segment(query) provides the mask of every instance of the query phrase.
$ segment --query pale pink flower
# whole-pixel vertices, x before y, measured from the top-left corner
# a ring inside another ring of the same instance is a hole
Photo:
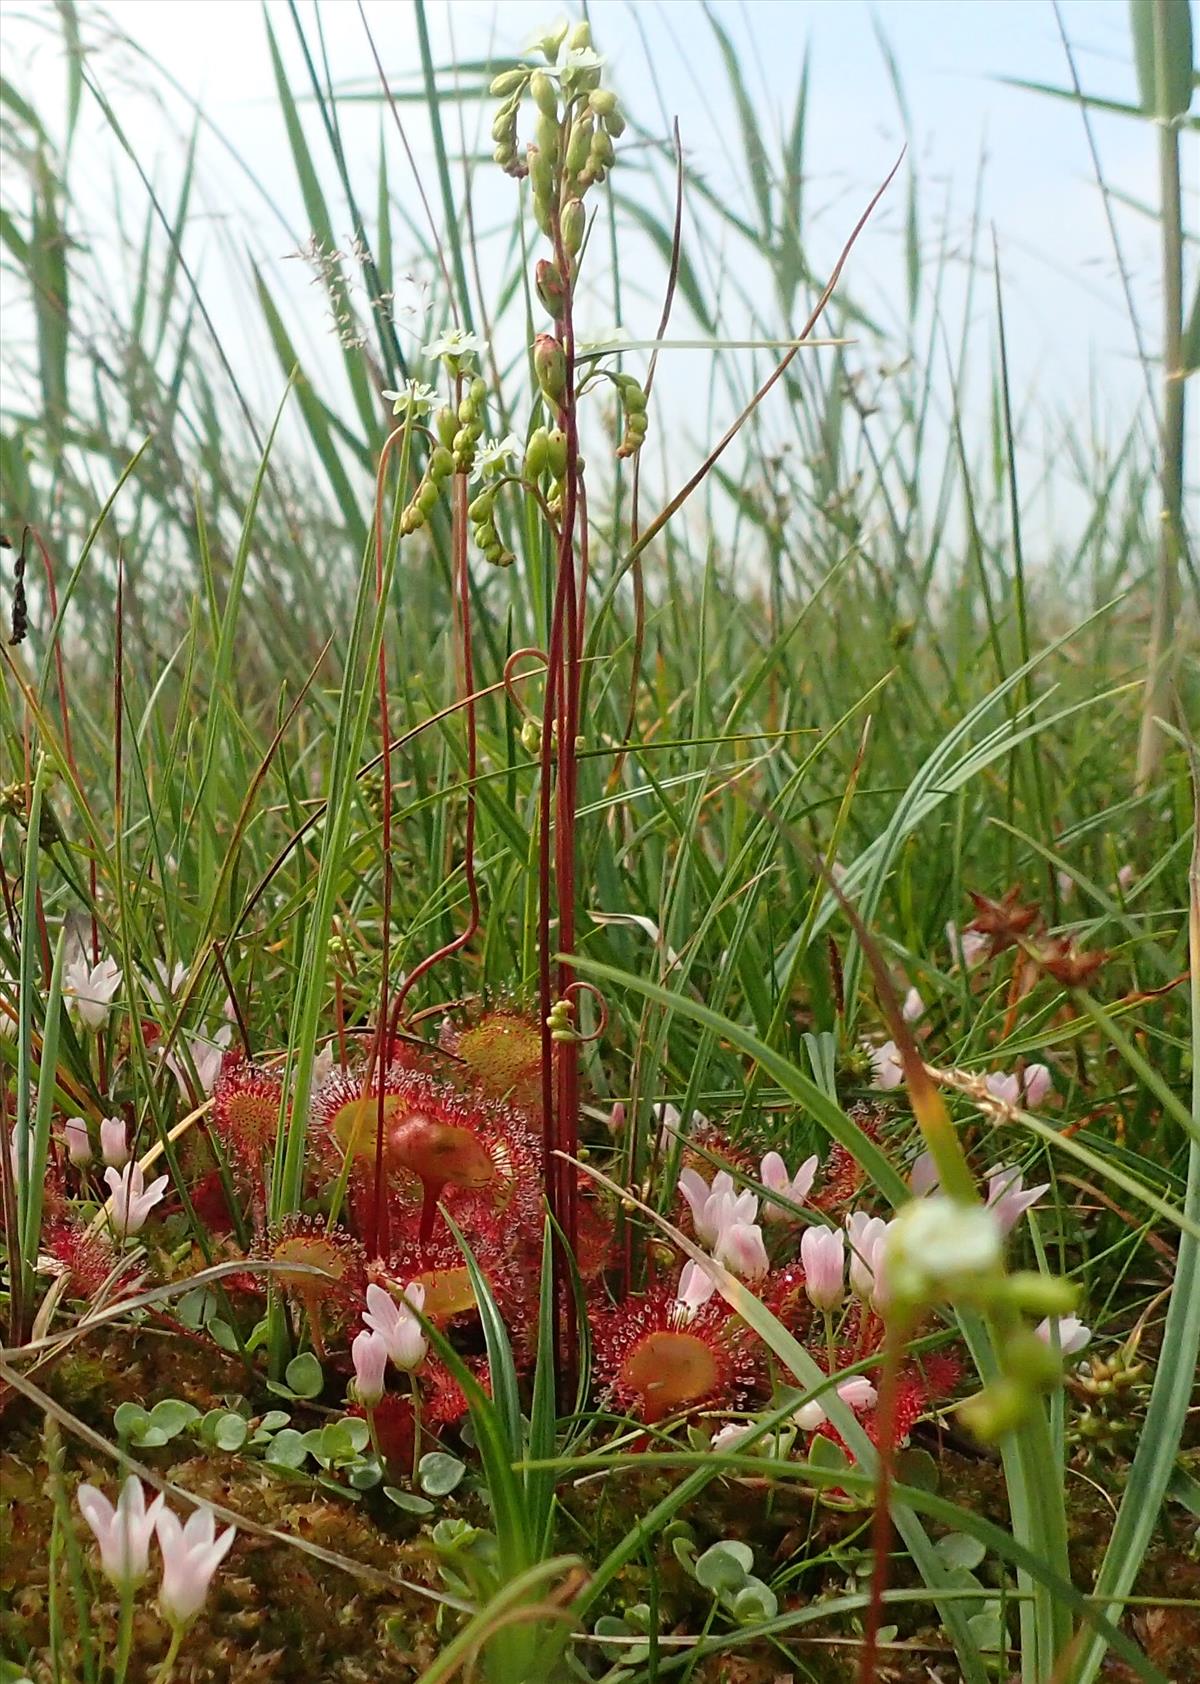
[[[845,1220],[850,1252],[849,1271],[850,1292],[862,1301],[880,1307],[881,1293],[881,1258],[888,1227],[886,1220],[862,1211],[848,1213]]]
[[[902,1015],[906,1023],[916,1023],[925,1013],[925,1004],[918,990],[914,987],[910,987],[905,996],[902,1006]]]
[[[940,1183],[940,1177],[935,1158],[929,1150],[925,1149],[915,1158],[909,1177],[910,1187],[915,1197],[922,1197],[936,1189]]]
[[[987,1205],[995,1217],[1002,1235],[1007,1235],[1021,1218],[1049,1189],[1049,1183],[1029,1189],[1024,1188],[1022,1171],[1013,1166],[998,1166],[988,1172],[988,1190]]]
[[[794,1176],[789,1178],[784,1158],[777,1152],[771,1150],[761,1159],[760,1178],[764,1187],[795,1205],[803,1204],[810,1190],[819,1165],[819,1158],[814,1154],[801,1163]],[[789,1220],[794,1214],[776,1201],[768,1198],[764,1202],[764,1218],[769,1221]]]
[[[716,1286],[715,1279],[707,1270],[695,1261],[688,1261],[682,1269],[676,1293],[676,1318],[682,1321],[690,1321],[712,1296]]]
[[[839,1399],[858,1413],[874,1406],[877,1400],[877,1388],[864,1376],[852,1376],[837,1385],[836,1390]],[[804,1431],[813,1431],[829,1418],[820,1400],[814,1398],[795,1411],[791,1419]]]
[[[723,1223],[714,1248],[714,1257],[737,1276],[754,1281],[762,1279],[769,1271],[769,1263],[761,1227],[754,1223],[735,1219]]]
[[[903,1081],[903,1067],[895,1040],[888,1040],[877,1048],[871,1049],[871,1059],[873,1075],[872,1085],[878,1089],[891,1090],[900,1086]]]
[[[845,1237],[842,1231],[820,1226],[811,1226],[805,1230],[801,1240],[801,1256],[805,1274],[805,1287],[809,1299],[819,1310],[830,1311],[840,1306],[844,1299]]]
[[[1076,886],[1073,875],[1060,869],[1057,873],[1057,883],[1060,899],[1064,903],[1068,902],[1074,895]]]
[[[84,1167],[91,1162],[93,1155],[89,1132],[83,1117],[71,1117],[65,1120],[63,1131],[63,1138],[70,1162],[78,1167]]]
[[[115,1507],[98,1488],[88,1483],[81,1484],[77,1491],[77,1502],[84,1519],[94,1535],[99,1546],[103,1571],[118,1588],[131,1588],[141,1583],[148,1571],[149,1545],[164,1499],[160,1494],[147,1509],[142,1484],[136,1476],[130,1475],[123,1484]]]
[[[709,1447],[716,1452],[729,1452],[737,1448],[758,1427],[756,1422],[742,1423],[729,1422],[712,1436]]]
[[[1055,1319],[1059,1348],[1063,1356],[1074,1355],[1086,1348],[1091,1339],[1091,1330],[1077,1317],[1073,1315]],[[1052,1322],[1047,1317],[1036,1328],[1037,1335],[1049,1346],[1053,1343]]]
[[[210,1095],[220,1073],[223,1057],[232,1040],[232,1026],[226,1022],[211,1038],[186,1037],[186,1045],[201,1093],[206,1097]],[[165,1059],[166,1067],[171,1070],[185,1099],[190,1098],[191,1090],[187,1068],[183,1059],[173,1050]],[[314,1059],[313,1087],[318,1086]]]
[[[1024,1096],[1027,1107],[1037,1109],[1053,1092],[1052,1072],[1048,1066],[1042,1063],[1035,1063],[1026,1066],[1024,1073]]]
[[[100,1124],[100,1136],[101,1154],[104,1164],[111,1169],[120,1170],[129,1162],[131,1156],[126,1125],[123,1119],[116,1117],[103,1118]]]
[[[387,1343],[380,1334],[364,1328],[351,1342],[351,1354],[354,1368],[355,1390],[359,1400],[366,1408],[372,1408],[381,1400],[384,1389],[384,1375],[389,1355]]]
[[[732,1203],[735,1198],[733,1177],[726,1171],[717,1172],[710,1186],[698,1172],[691,1168],[681,1171],[677,1186],[691,1209],[696,1236],[706,1245],[714,1245],[719,1235],[727,1199]],[[752,1210],[750,1216],[738,1218],[753,1221]],[[756,1207],[753,1195],[747,1195]]]
[[[164,1507],[157,1518],[156,1528],[164,1567],[158,1595],[158,1606],[164,1618],[174,1627],[186,1626],[194,1619],[204,1605],[213,1575],[235,1540],[236,1529],[231,1526],[217,1536],[212,1509],[200,1506],[190,1514],[186,1523],[182,1524],[171,1510]]]
[[[113,1167],[106,1169],[104,1179],[111,1192],[111,1223],[115,1232],[123,1238],[139,1233],[151,1211],[163,1199],[169,1178],[164,1174],[146,1186],[141,1165],[129,1162],[120,1173]]]
[[[1020,1096],[1020,1084],[1018,1076],[1014,1073],[991,1073],[985,1079],[985,1086],[989,1094],[1005,1105],[1015,1106]]]
[[[1127,862],[1121,866],[1117,873],[1116,882],[1117,889],[1123,894],[1131,887],[1137,876],[1135,865]]]
[[[960,932],[956,924],[951,920],[945,927],[946,935],[951,951],[957,959],[961,952],[961,963],[968,969],[972,969],[986,956],[989,945],[989,938],[981,932],[969,930]]]
[[[85,955],[80,954],[65,965],[63,993],[69,1011],[86,1030],[95,1031],[103,1027],[108,1020],[111,1001],[119,988],[122,978],[122,971],[111,958],[105,958],[94,966],[89,966]]]
[[[400,1303],[379,1284],[373,1282],[368,1285],[366,1293],[367,1310],[362,1317],[366,1328],[379,1335],[385,1344],[389,1358],[399,1370],[412,1371],[419,1367],[427,1353],[427,1343],[418,1320],[413,1311],[423,1309],[426,1288],[418,1283],[411,1283],[404,1291],[404,1302]]]

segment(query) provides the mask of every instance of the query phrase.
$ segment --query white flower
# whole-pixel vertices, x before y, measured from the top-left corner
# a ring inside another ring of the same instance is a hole
[[[163,1561],[163,1569],[158,1598],[159,1609],[168,1623],[178,1628],[189,1624],[204,1605],[213,1575],[234,1541],[236,1530],[232,1525],[217,1537],[212,1509],[205,1507],[194,1509],[183,1526],[172,1511],[164,1507],[157,1517],[156,1528]]]
[[[803,1204],[811,1188],[819,1163],[818,1157],[814,1154],[804,1161],[793,1176],[789,1178],[785,1162],[778,1152],[770,1151],[762,1158],[759,1176],[764,1187],[795,1205]],[[791,1219],[794,1213],[775,1201],[768,1198],[765,1202],[764,1216],[767,1221],[781,1221]]]
[[[384,1374],[389,1355],[387,1343],[380,1334],[363,1328],[350,1344],[355,1378],[355,1391],[358,1399],[366,1408],[373,1408],[382,1398],[384,1390]]]
[[[714,1247],[714,1257],[733,1273],[743,1278],[754,1281],[762,1279],[770,1269],[761,1227],[755,1223],[731,1217],[723,1222]]]
[[[113,959],[106,958],[89,968],[86,957],[81,955],[65,964],[63,994],[67,1001],[68,1010],[85,1029],[94,1031],[102,1028],[108,1019],[110,1004],[121,983],[122,972]]]
[[[103,1118],[100,1124],[100,1136],[101,1154],[104,1164],[113,1170],[121,1170],[129,1161],[131,1156],[126,1125],[123,1119],[116,1117]]]
[[[152,977],[146,982],[146,994],[151,1001],[160,1005],[164,1004],[177,994],[186,980],[188,972],[183,963],[177,961],[173,968],[169,970],[165,962],[155,959],[151,961]]]
[[[1136,867],[1131,863],[1124,863],[1118,871],[1114,887],[1122,896],[1131,887],[1136,878]]]
[[[913,1164],[909,1179],[911,1191],[917,1197],[923,1196],[937,1188],[940,1183],[940,1177],[934,1156],[930,1150],[926,1149],[921,1151]]]
[[[1049,1189],[1050,1184],[1042,1184],[1032,1189],[1023,1189],[1023,1172],[1013,1166],[998,1166],[988,1172],[988,1210],[996,1222],[1002,1235],[1007,1235],[1019,1220]]]
[[[209,1040],[187,1036],[186,1045],[202,1094],[207,1097],[212,1091],[220,1071],[223,1057],[232,1040],[232,1025],[226,1022]],[[174,1075],[185,1099],[190,1097],[190,1084],[185,1063],[176,1050],[167,1055],[165,1063]]]
[[[890,1295],[914,1303],[930,1302],[961,1288],[968,1288],[999,1269],[1002,1251],[1001,1232],[994,1215],[986,1209],[936,1193],[906,1204],[889,1226],[881,1257]]]
[[[523,447],[514,433],[510,432],[502,438],[483,440],[476,453],[476,467],[478,475],[498,474],[504,471],[509,462],[520,460],[523,454]]]
[[[847,1213],[845,1222],[850,1250],[849,1279],[851,1292],[862,1301],[879,1307],[880,1269],[883,1246],[889,1224],[882,1218],[860,1211]]]
[[[703,1244],[710,1246],[715,1244],[720,1232],[726,1199],[734,1201],[734,1184],[732,1176],[726,1171],[718,1171],[710,1186],[697,1171],[689,1168],[681,1171],[677,1186],[690,1207],[697,1236]],[[749,1198],[750,1206],[743,1205],[739,1208],[750,1213],[737,1218],[752,1221],[757,1204],[752,1195],[744,1194],[742,1198]],[[736,1204],[731,1210],[731,1215],[738,1214]]]
[[[570,49],[562,59],[561,72],[565,75],[569,73],[601,69],[606,61],[604,57],[598,54],[590,47]]]
[[[743,1424],[730,1422],[718,1430],[712,1437],[710,1443],[711,1450],[720,1453],[733,1451],[751,1434],[756,1430],[757,1423],[753,1422]]]
[[[1064,904],[1072,898],[1076,887],[1074,878],[1068,872],[1060,870],[1056,875],[1060,899]]]
[[[810,1301],[821,1311],[831,1311],[841,1305],[844,1299],[845,1235],[839,1230],[832,1230],[820,1224],[806,1229],[801,1239],[801,1257],[805,1275],[805,1288]]]
[[[985,957],[989,946],[989,939],[984,933],[968,930],[960,933],[954,921],[949,921],[945,927],[947,939],[952,952],[956,958],[961,950],[962,962],[967,969],[972,969]]]
[[[419,1321],[412,1311],[423,1309],[425,1294],[424,1285],[412,1283],[405,1289],[403,1302],[398,1302],[379,1284],[373,1282],[368,1285],[366,1293],[367,1309],[363,1317],[365,1327],[380,1336],[385,1344],[389,1358],[397,1368],[406,1371],[416,1370],[425,1359],[427,1346]]]
[[[870,1052],[873,1075],[873,1086],[880,1089],[889,1090],[899,1087],[903,1081],[903,1067],[895,1040],[889,1040]]]
[[[80,1484],[76,1495],[80,1511],[99,1544],[103,1571],[117,1588],[131,1588],[141,1583],[148,1571],[149,1544],[164,1500],[160,1494],[147,1509],[142,1484],[136,1476],[130,1475],[124,1482],[115,1508],[98,1488],[88,1483]]]
[[[414,417],[427,414],[438,395],[435,388],[411,378],[401,390],[384,389],[381,395],[386,400],[392,402],[394,416],[401,416],[411,411]]]
[[[925,1014],[925,1004],[918,990],[914,987],[910,987],[902,1004],[902,1015],[906,1023],[913,1023],[917,1021]]]
[[[483,352],[483,342],[476,334],[456,327],[451,327],[422,347],[423,354],[431,358],[442,357],[446,358],[454,371],[462,360]]]
[[[877,1390],[865,1376],[853,1376],[837,1384],[836,1390],[838,1397],[853,1410],[861,1412],[874,1406],[877,1400]],[[803,1405],[793,1413],[792,1419],[802,1430],[813,1431],[829,1418],[819,1399],[814,1399]]]
[[[145,1187],[143,1171],[139,1164],[129,1162],[120,1173],[113,1167],[106,1169],[104,1179],[111,1192],[111,1223],[115,1232],[123,1238],[140,1232],[150,1212],[163,1199],[169,1178],[164,1174]]]
[[[88,1130],[84,1119],[76,1116],[66,1119],[63,1131],[63,1137],[70,1162],[78,1167],[84,1167],[91,1162],[93,1154]]]
[[[1062,1318],[1056,1318],[1053,1324],[1049,1318],[1044,1319],[1035,1330],[1038,1336],[1048,1345],[1053,1345],[1055,1331],[1062,1356],[1078,1354],[1090,1343],[1091,1331],[1077,1316],[1072,1315]]]
[[[698,1262],[690,1261],[684,1265],[677,1288],[675,1306],[675,1320],[682,1322],[690,1321],[712,1296],[715,1290],[715,1279]]]

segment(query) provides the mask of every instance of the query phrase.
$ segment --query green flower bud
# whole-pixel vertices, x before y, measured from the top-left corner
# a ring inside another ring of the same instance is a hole
[[[457,413],[447,405],[439,410],[435,419],[435,426],[438,438],[444,446],[450,447],[458,427]]]
[[[620,109],[615,109],[602,118],[606,131],[613,138],[619,138],[626,129],[626,120]]]
[[[416,504],[412,503],[405,507],[401,514],[400,521],[400,530],[402,535],[410,535],[425,524],[425,516]]]
[[[1061,1379],[1062,1369],[1060,1360],[1045,1342],[1031,1329],[1024,1329],[1006,1342],[1001,1352],[1002,1363],[1007,1374],[1019,1383],[1036,1391],[1045,1392],[1057,1386]]]
[[[516,107],[510,104],[505,104],[499,108],[493,120],[491,131],[492,139],[497,142],[502,142],[511,136],[514,126]]]
[[[1006,1278],[1004,1296],[1012,1305],[1024,1313],[1036,1317],[1061,1317],[1070,1313],[1076,1306],[1078,1295],[1072,1283],[1060,1277],[1045,1275],[1030,1271],[1016,1271]]]
[[[984,1443],[993,1443],[1005,1435],[1020,1428],[1030,1417],[1037,1399],[1034,1393],[1012,1377],[1001,1377],[976,1396],[960,1405],[957,1414],[970,1431]]]
[[[566,289],[560,272],[556,264],[547,259],[538,261],[535,273],[535,286],[539,299],[551,316],[557,319],[562,315],[566,300]]]
[[[491,518],[494,507],[494,494],[489,491],[485,491],[475,498],[468,506],[467,512],[470,519],[477,524],[481,524]]]
[[[557,89],[553,80],[541,70],[535,70],[530,78],[529,90],[540,112],[551,118],[557,119],[558,104]]]
[[[431,455],[429,466],[430,475],[435,481],[443,479],[453,471],[453,464],[451,452],[447,447],[439,445]]]
[[[531,756],[540,756],[542,733],[539,723],[534,718],[526,718],[523,723],[519,734],[522,745]]]
[[[612,142],[607,131],[602,127],[597,129],[592,140],[589,156],[591,169],[607,169],[612,166],[615,156]]]
[[[490,94],[494,97],[504,97],[515,92],[523,87],[528,77],[528,71],[519,67],[498,74],[493,80],[490,86]]]
[[[530,480],[536,480],[545,472],[549,462],[549,436],[546,428],[538,427],[530,436],[526,449],[524,463],[524,476]]]
[[[576,175],[585,165],[594,142],[594,125],[591,115],[584,115],[577,119],[572,126],[565,154],[565,163],[569,172]]]
[[[439,502],[441,494],[438,485],[431,481],[426,481],[419,488],[416,499],[417,506],[426,516],[432,512]]]
[[[488,391],[486,381],[481,377],[477,376],[472,382],[469,388],[469,397],[477,410],[482,408],[486,402]]]
[[[546,161],[548,166],[552,166],[557,162],[561,147],[561,136],[557,121],[543,113],[538,118],[535,133],[538,146]]]
[[[537,337],[534,348],[534,368],[542,391],[551,404],[560,407],[566,392],[567,373],[565,353],[561,342],[552,335],[542,334]]]
[[[548,63],[553,64],[557,59],[560,49],[569,26],[565,19],[558,28],[549,32],[538,41],[537,45]]]
[[[590,25],[587,20],[581,20],[571,31],[567,40],[568,51],[575,51],[585,49],[591,46],[591,40]]]
[[[592,91],[589,96],[588,103],[590,110],[599,117],[610,117],[617,109],[617,96],[612,90],[600,88]]]
[[[457,456],[470,449],[475,437],[470,426],[463,426],[455,434],[452,445],[453,453]]]
[[[568,254],[573,257],[577,255],[582,246],[586,224],[585,212],[581,199],[573,198],[564,205],[561,215],[561,231],[563,244]]]
[[[565,432],[560,428],[554,428],[547,434],[548,456],[548,465],[551,475],[557,480],[561,480],[565,474],[567,462],[567,440]]]

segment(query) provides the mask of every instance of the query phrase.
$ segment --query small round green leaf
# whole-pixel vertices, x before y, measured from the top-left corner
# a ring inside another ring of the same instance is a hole
[[[696,1561],[694,1570],[698,1583],[715,1592],[730,1592],[738,1590],[744,1585],[753,1563],[753,1552],[748,1546],[738,1541],[721,1541],[707,1549]]]
[[[465,1464],[447,1453],[437,1451],[428,1453],[422,1457],[418,1466],[419,1479],[423,1490],[430,1496],[437,1497],[448,1495],[458,1486],[466,1471]]]
[[[319,1395],[324,1383],[321,1366],[316,1357],[310,1352],[304,1352],[289,1363],[285,1371],[285,1378],[288,1385],[296,1395],[302,1398],[314,1398]]]

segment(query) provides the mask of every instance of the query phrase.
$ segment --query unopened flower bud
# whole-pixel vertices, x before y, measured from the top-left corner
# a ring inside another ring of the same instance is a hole
[[[492,139],[498,143],[507,140],[513,128],[514,108],[507,104],[499,108],[493,120],[491,131]]]
[[[584,168],[593,144],[594,123],[590,113],[576,119],[572,126],[565,156],[566,169],[573,174],[577,174]]]
[[[542,731],[538,722],[532,718],[526,718],[521,727],[520,738],[523,746],[531,756],[539,756],[541,749]]]
[[[537,45],[538,49],[542,52],[547,62],[553,64],[556,60],[569,26],[565,19],[557,27],[538,40]]]
[[[1017,1309],[1030,1316],[1066,1316],[1075,1308],[1078,1296],[1075,1287],[1065,1278],[1029,1271],[1017,1271],[1007,1277],[1005,1283],[1005,1296]]]
[[[1023,1329],[1006,1342],[1001,1352],[1003,1367],[1009,1375],[1035,1391],[1048,1391],[1060,1382],[1062,1369],[1060,1359],[1038,1335],[1033,1329]]]
[[[522,66],[500,73],[494,78],[490,86],[490,94],[494,97],[503,98],[523,87],[529,74]]]
[[[566,473],[567,459],[567,441],[565,432],[560,428],[553,428],[548,434],[548,465],[551,475],[560,481]]]
[[[456,411],[447,405],[439,410],[435,419],[435,429],[441,444],[448,448],[452,445],[453,439],[459,425]]]
[[[539,151],[548,166],[552,166],[558,161],[561,140],[559,126],[555,119],[543,113],[538,118],[535,133]]]
[[[591,47],[591,40],[590,25],[587,20],[582,20],[572,28],[567,40],[568,51],[575,51],[582,50]]]
[[[1028,1420],[1035,1404],[1036,1394],[1011,1376],[1003,1376],[992,1382],[981,1392],[959,1406],[957,1414],[966,1427],[981,1441],[990,1443],[1019,1428]]]
[[[588,105],[592,112],[601,117],[609,117],[617,108],[617,98],[615,93],[609,89],[599,88],[592,91],[588,100]]]
[[[552,118],[557,118],[557,91],[554,81],[541,70],[535,70],[530,78],[529,90],[539,110],[542,114]]]
[[[526,447],[524,466],[524,475],[527,479],[536,480],[546,471],[549,461],[549,438],[547,429],[539,427],[531,434]]]
[[[551,316],[558,320],[562,315],[566,300],[566,291],[562,276],[556,264],[546,258],[538,262],[535,273],[535,285],[539,299]]]
[[[534,350],[534,365],[539,384],[546,398],[556,407],[560,407],[566,392],[567,373],[565,352],[560,341],[552,335],[543,334],[536,338]]]
[[[561,229],[563,244],[568,254],[572,257],[577,255],[583,243],[586,223],[583,203],[577,198],[572,198],[564,206],[561,215]]]

